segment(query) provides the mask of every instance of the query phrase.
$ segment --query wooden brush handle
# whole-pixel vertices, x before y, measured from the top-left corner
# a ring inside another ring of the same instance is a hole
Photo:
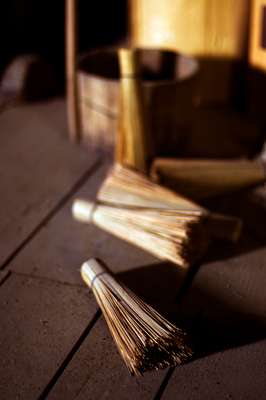
[[[121,103],[119,127],[118,126],[116,149],[116,161],[121,164],[132,168],[144,173],[147,173],[147,134],[148,134],[145,116],[141,85],[139,74],[138,51],[131,49],[119,49],[119,60],[121,75]]]
[[[108,273],[107,269],[101,261],[95,259],[91,259],[82,264],[81,269],[81,275],[85,283],[91,288],[92,285],[96,284],[96,281],[97,277],[105,273]]]
[[[151,170],[151,175],[153,180],[160,182],[176,190],[185,195],[194,199],[201,199],[222,194],[228,192],[237,190],[261,183],[265,180],[265,169],[261,161],[238,160],[186,159],[156,159],[153,163]]]
[[[86,200],[78,199],[76,200],[75,200],[72,206],[72,214],[74,218],[75,219],[79,221],[88,223],[93,222],[93,214],[95,210],[96,206],[95,203]]]

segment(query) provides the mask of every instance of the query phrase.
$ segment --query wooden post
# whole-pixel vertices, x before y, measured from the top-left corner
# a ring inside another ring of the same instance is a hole
[[[77,141],[80,137],[80,121],[79,98],[78,93],[77,70],[77,13],[76,0],[66,0],[66,13],[65,17],[66,21],[65,25],[66,53],[66,85],[67,107],[67,116],[68,122],[69,136],[72,141]]]
[[[259,68],[264,71],[266,71],[266,0],[253,0],[252,3],[251,21],[250,28],[250,44],[249,55],[250,63],[255,67]]]

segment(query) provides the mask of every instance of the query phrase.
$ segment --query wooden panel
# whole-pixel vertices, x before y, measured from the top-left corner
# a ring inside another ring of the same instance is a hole
[[[217,103],[230,103],[234,89],[231,85],[240,79],[239,74],[235,72],[237,60],[244,59],[247,51],[247,46],[249,11],[249,0],[225,0],[221,1],[213,0],[167,0],[163,1],[157,0],[131,0],[131,28],[132,44],[137,46],[165,48],[196,56],[200,58],[199,86],[196,95],[197,104],[203,105]]]
[[[0,234],[2,239],[0,245],[0,265],[5,263],[12,252],[18,248],[21,244],[51,211],[72,189],[94,164],[95,158],[92,154],[88,155],[85,150],[71,145],[64,138],[66,128],[65,119],[65,105],[61,100],[28,107],[22,107],[8,110],[0,115],[0,146],[2,150],[0,164],[1,198],[0,219],[1,223]]]
[[[223,0],[221,3],[216,0],[190,0],[188,5],[187,0],[134,0],[131,1],[132,37],[133,43],[142,46],[151,46],[176,49],[184,53],[194,54],[207,57],[242,57],[244,54],[248,20],[248,16],[249,2],[245,0]]]
[[[252,9],[250,29],[250,50],[249,55],[250,61],[252,65],[261,69],[265,71],[266,69],[266,42],[265,44],[266,37],[265,33],[266,27],[266,0],[252,0]]]
[[[88,144],[100,149],[108,152],[108,150],[112,152],[114,151],[115,141],[115,137],[117,129],[117,117],[107,112],[103,109],[93,109],[93,105],[88,105],[84,99],[80,104],[81,112],[82,123],[83,133],[83,141]]]
[[[0,399],[12,399],[21,398],[29,400],[36,399],[57,370],[90,322],[96,311],[96,304],[89,293],[80,288],[60,284],[45,280],[33,279],[12,274],[1,287],[0,294],[0,316],[1,324],[0,339],[1,345],[0,368]]]

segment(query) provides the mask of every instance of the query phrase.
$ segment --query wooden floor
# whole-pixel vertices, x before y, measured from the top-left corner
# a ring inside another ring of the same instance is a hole
[[[266,251],[264,233],[266,196],[262,189],[256,194],[252,193],[235,201],[236,211],[245,215],[246,223],[245,234],[237,246],[218,244],[211,249],[206,261],[186,274],[171,264],[160,262],[150,255],[114,238],[92,226],[81,225],[72,220],[70,209],[75,196],[93,198],[108,166],[103,160],[79,146],[71,145],[67,142],[64,102],[58,100],[48,103],[7,110],[0,117],[0,181],[1,185],[0,212],[0,400],[30,399],[138,399],[183,399],[266,399]],[[147,374],[139,380],[130,376],[117,352],[104,321],[91,294],[81,281],[79,267],[86,258],[101,257],[124,282],[171,319],[190,331],[195,350],[195,359],[182,367]]]

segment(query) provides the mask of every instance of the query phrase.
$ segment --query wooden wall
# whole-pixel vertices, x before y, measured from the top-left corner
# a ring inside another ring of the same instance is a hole
[[[249,11],[249,0],[189,0],[131,0],[132,32],[132,40],[136,45],[163,47],[178,50],[182,52],[206,57],[235,58],[241,57],[245,54]]]

